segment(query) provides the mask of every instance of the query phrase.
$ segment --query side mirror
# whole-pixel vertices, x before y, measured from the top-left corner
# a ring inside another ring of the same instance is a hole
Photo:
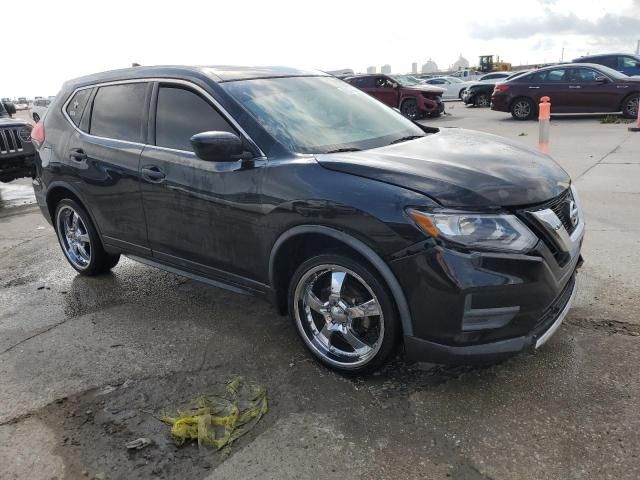
[[[595,78],[595,82],[599,84],[604,84],[609,83],[609,79],[607,77],[603,76],[599,76]]]
[[[238,160],[242,156],[243,150],[243,144],[241,139],[233,133],[220,131],[210,131],[197,134],[191,137],[190,141],[196,155],[201,159],[206,161],[221,162]]]
[[[9,115],[10,116],[16,114],[16,108],[14,104],[10,102],[3,103],[5,109]]]
[[[399,84],[395,83],[393,83],[392,86],[393,89],[397,89],[399,88]]]

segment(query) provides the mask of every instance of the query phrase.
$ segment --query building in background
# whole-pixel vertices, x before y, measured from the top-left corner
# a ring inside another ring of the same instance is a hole
[[[411,69],[412,74],[417,74],[418,72],[418,66],[417,62],[413,62],[412,65],[412,71]]]
[[[436,63],[430,58],[427,62],[423,64],[421,69],[421,73],[425,74],[437,72],[438,71],[438,67]]]
[[[381,67],[381,73],[386,74],[391,74],[391,66],[388,64],[386,64]]]
[[[456,60],[452,66],[452,69],[458,71],[456,70],[460,70],[465,69],[470,67],[469,61],[460,54],[458,60]]]
[[[368,66],[366,70],[367,74],[375,74],[377,71],[376,67],[374,66]]]

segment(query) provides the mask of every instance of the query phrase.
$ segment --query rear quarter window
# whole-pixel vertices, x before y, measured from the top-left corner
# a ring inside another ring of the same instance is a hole
[[[67,105],[66,112],[69,117],[74,124],[79,127],[83,112],[89,99],[92,89],[89,88],[87,89],[80,90],[75,93]]]
[[[143,139],[143,122],[145,107],[147,87],[147,83],[129,83],[131,84],[113,85],[98,88],[93,102],[90,126],[90,133],[97,136],[141,143]]]

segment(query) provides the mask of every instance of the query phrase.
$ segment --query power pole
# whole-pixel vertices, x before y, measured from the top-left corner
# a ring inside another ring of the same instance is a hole
[[[563,46],[561,53],[560,63],[564,62],[563,61],[564,55],[564,48]]]
[[[640,38],[637,42],[636,51],[636,55],[640,54]]]

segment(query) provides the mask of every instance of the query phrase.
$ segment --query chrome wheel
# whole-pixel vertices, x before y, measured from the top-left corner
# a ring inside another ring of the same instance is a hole
[[[300,279],[294,292],[294,311],[296,323],[303,339],[312,352],[331,365],[347,369],[359,368],[371,361],[379,351],[384,339],[384,319],[380,302],[369,285],[357,273],[338,265],[328,264],[314,267],[307,271]]]
[[[65,254],[71,263],[79,269],[86,269],[90,263],[92,251],[90,237],[86,226],[82,219],[72,207],[65,205],[59,209],[56,220],[57,232],[59,240]]]
[[[488,95],[482,94],[477,97],[476,102],[476,106],[479,107],[488,107],[490,104],[490,99]]]
[[[627,102],[625,106],[625,112],[628,118],[636,118],[638,114],[638,110],[640,102],[640,96],[636,96],[631,98],[627,101]]]
[[[513,109],[514,116],[521,119],[525,119],[529,117],[531,113],[531,103],[525,100],[520,100],[514,104]]]

